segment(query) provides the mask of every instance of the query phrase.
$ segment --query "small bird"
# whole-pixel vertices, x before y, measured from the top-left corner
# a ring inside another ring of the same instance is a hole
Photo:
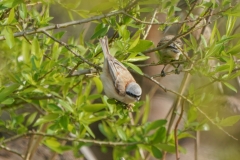
[[[182,54],[182,50],[183,44],[181,40],[179,39],[177,39],[174,41],[164,48],[163,48],[160,50],[159,51],[160,61],[166,63],[172,62],[173,61],[179,60],[180,55]],[[163,37],[159,42],[157,46],[158,47],[163,45],[167,43],[175,37],[174,35],[166,35],[168,36]],[[166,66],[165,64],[161,72],[161,76],[164,77],[165,75],[164,70]],[[176,73],[178,73],[178,70],[177,70],[180,64],[179,63],[177,67],[176,68],[174,64],[172,64],[176,69]]]
[[[126,104],[129,104],[139,100],[141,96],[142,92],[142,91],[141,87],[137,84],[135,80],[131,74],[124,65],[112,56],[110,54],[108,43],[108,39],[106,36],[100,39],[99,39],[103,52],[104,56],[104,60],[103,71],[100,77],[104,87],[104,91],[106,95],[110,98],[113,98]]]

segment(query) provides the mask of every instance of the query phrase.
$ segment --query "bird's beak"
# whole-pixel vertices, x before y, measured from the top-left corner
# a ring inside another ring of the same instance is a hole
[[[137,100],[138,101],[139,101],[141,97],[136,98]]]

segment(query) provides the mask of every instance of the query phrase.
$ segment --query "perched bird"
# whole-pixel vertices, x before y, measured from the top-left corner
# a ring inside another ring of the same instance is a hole
[[[168,63],[174,61],[179,60],[180,55],[182,54],[182,50],[183,44],[181,40],[179,39],[177,39],[171,43],[167,46],[159,50],[160,61],[166,63]],[[175,37],[174,35],[166,35],[168,36],[163,37],[159,42],[157,46],[158,47],[163,45],[167,43]],[[166,66],[165,64],[161,72],[161,76],[164,77],[165,75],[164,70]],[[176,73],[178,73],[178,72],[177,68],[178,68],[180,64],[179,63],[177,67],[174,66],[176,65],[172,64],[176,69]]]
[[[104,91],[106,95],[110,98],[113,98],[126,104],[128,104],[136,101],[140,99],[142,92],[142,91],[141,87],[137,84],[135,80],[131,74],[124,65],[112,56],[110,54],[108,43],[108,39],[106,36],[100,39],[99,39],[103,52],[104,56],[104,60],[103,71],[100,77],[104,87]]]

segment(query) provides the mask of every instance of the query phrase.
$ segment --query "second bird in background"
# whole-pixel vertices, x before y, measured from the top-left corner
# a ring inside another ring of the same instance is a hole
[[[165,47],[158,51],[159,52],[160,62],[165,63],[173,62],[174,61],[179,60],[180,56],[181,54],[182,56],[182,51],[183,45],[182,41],[178,38]],[[159,42],[157,46],[158,47],[165,45],[167,43],[172,40],[175,36],[173,35],[166,35],[168,36],[164,36]],[[166,64],[164,64],[164,66],[161,72],[161,76],[164,77],[166,75],[164,71]],[[179,63],[177,67],[173,64],[172,64],[176,69],[176,73],[178,73],[178,71]]]

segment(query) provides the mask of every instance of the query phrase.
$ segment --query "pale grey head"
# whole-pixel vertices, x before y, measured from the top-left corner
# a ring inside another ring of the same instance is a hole
[[[141,98],[142,90],[140,86],[135,82],[131,82],[127,85],[126,90],[126,94],[131,97],[137,100],[139,100]]]

